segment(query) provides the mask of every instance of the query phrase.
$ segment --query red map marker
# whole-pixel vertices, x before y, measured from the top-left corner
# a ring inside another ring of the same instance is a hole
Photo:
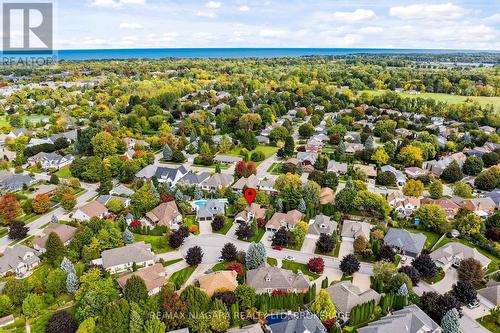
[[[248,188],[244,191],[244,195],[249,205],[251,205],[256,195],[256,190],[252,188]]]

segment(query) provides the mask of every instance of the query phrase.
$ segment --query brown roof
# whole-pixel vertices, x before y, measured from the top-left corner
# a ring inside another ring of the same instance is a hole
[[[374,166],[370,165],[354,164],[354,168],[357,168],[364,172],[367,176],[368,177],[376,177],[377,175],[377,171]]]
[[[331,188],[325,187],[326,188],[321,188],[320,195],[320,203],[323,205],[327,204],[334,203],[335,199],[334,192]]]
[[[104,205],[97,201],[92,201],[79,208],[79,210],[91,218],[100,216],[108,212],[107,208]]]
[[[252,203],[251,205],[247,206],[244,210],[237,214],[235,218],[236,218],[240,217],[247,221],[248,213],[253,213],[255,217],[255,219],[265,218],[265,215],[267,210],[256,203]]]
[[[169,202],[163,203],[158,206],[151,211],[146,213],[146,217],[151,220],[151,221],[160,225],[170,225],[171,223],[180,213],[174,200]]]
[[[140,277],[144,280],[147,290],[150,291],[156,288],[161,287],[166,283],[165,275],[165,271],[164,267],[159,263],[154,264],[154,265],[140,269],[135,272],[126,273],[117,278],[118,283],[122,289],[124,288],[126,283],[129,278],[135,275]]]
[[[64,224],[50,223],[43,231],[43,236],[33,239],[33,244],[41,248],[45,248],[45,245],[48,238],[49,234],[53,232],[58,235],[62,242],[64,243],[72,239],[77,230],[77,228],[69,226]]]
[[[420,201],[422,205],[427,204],[435,204],[439,206],[445,211],[447,219],[448,218],[453,218],[461,207],[452,201],[448,199],[436,199],[424,198]]]
[[[267,222],[266,227],[273,227],[276,229],[278,229],[283,226],[281,222],[284,222],[289,225],[293,226],[300,222],[303,216],[303,215],[300,211],[296,210],[292,210],[285,214],[286,213],[280,213],[278,212],[273,215],[271,219]]]
[[[237,272],[233,270],[229,271],[218,271],[200,276],[198,279],[199,284],[201,289],[205,291],[210,297],[218,290],[222,289],[232,291],[234,291],[238,285],[236,278],[237,276]]]

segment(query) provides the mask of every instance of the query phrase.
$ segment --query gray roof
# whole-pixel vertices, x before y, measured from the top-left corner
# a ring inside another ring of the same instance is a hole
[[[192,185],[197,185],[199,184],[210,177],[210,173],[208,172],[202,172],[198,174],[196,174],[192,172],[189,172],[183,176],[179,181],[179,183],[182,183]]]
[[[315,235],[326,234],[331,234],[337,229],[338,223],[334,221],[331,220],[331,218],[325,215],[321,214],[322,215],[317,215],[314,220],[313,224],[309,225],[308,233],[311,234]]]
[[[345,314],[349,313],[354,306],[368,302],[375,299],[375,303],[378,303],[382,295],[371,289],[362,292],[361,290],[350,281],[342,281],[338,283],[327,288],[326,290],[329,294],[332,301],[337,309]]]
[[[199,217],[212,217],[215,215],[220,215],[218,214],[224,215],[225,211],[225,207],[227,203],[223,201],[215,199],[216,200],[207,200],[206,203],[198,208],[197,215]]]
[[[405,251],[417,254],[421,252],[426,240],[426,236],[422,234],[418,233],[411,233],[407,230],[403,229],[390,228],[384,238],[384,243],[388,245],[392,246]]]
[[[272,333],[303,333],[308,332],[313,333],[317,333],[328,332],[324,326],[316,315],[311,313],[308,311],[304,311],[302,312],[296,313],[288,315],[285,319],[280,322],[274,324],[268,325],[271,329]]]
[[[497,206],[500,204],[500,189],[495,189],[495,190],[485,193],[485,196],[491,198]]]
[[[143,241],[130,244],[128,244],[122,247],[106,250],[101,253],[103,267],[107,268],[132,262],[142,262],[156,259],[156,256],[152,253],[150,244],[147,244]]]
[[[39,261],[38,255],[38,251],[35,250],[24,245],[16,245],[13,247],[7,247],[4,252],[2,257],[0,257],[0,273],[3,274],[10,270],[15,270],[21,262],[22,263],[33,264]],[[35,255],[30,258],[25,258],[26,254],[31,252]]]
[[[104,205],[106,205],[110,199],[115,199],[122,201],[125,205],[129,199],[123,197],[110,195],[102,195],[97,198],[97,201]]]
[[[310,284],[309,278],[300,271],[297,274],[290,270],[283,269],[278,267],[261,267],[259,268],[247,271],[246,276],[247,280],[247,284],[257,289],[305,289],[309,288]]]
[[[478,290],[478,294],[482,296],[495,305],[495,306],[500,305],[500,282],[494,282],[493,284],[485,288]]]
[[[214,157],[214,161],[218,162],[227,163],[233,163],[238,162],[243,160],[241,157],[231,156],[218,155]]]
[[[232,183],[233,183],[234,179],[233,175],[221,173],[215,173],[203,182],[203,185],[211,187],[220,187],[218,186],[224,187],[228,186]]]
[[[419,333],[423,332],[430,333],[441,333],[442,331],[441,327],[436,323],[416,305],[409,305],[402,309],[394,312],[393,313],[374,322],[369,323],[368,326],[356,329],[358,333],[384,333],[388,332],[401,333]]]
[[[477,249],[473,248],[461,243],[457,242],[451,242],[430,253],[430,257],[439,265],[443,267],[454,262],[455,258],[459,258],[460,260],[468,258],[473,258],[477,260],[481,263],[482,267],[485,267],[489,265],[491,261],[489,258],[480,253]]]
[[[13,174],[13,175],[1,181],[0,182],[0,188],[14,191],[22,188],[25,183],[28,186],[32,184],[34,182],[32,178],[28,175],[22,174]]]
[[[135,193],[134,192],[132,189],[128,188],[122,184],[120,184],[111,190],[110,193],[115,194],[121,196],[130,196]]]
[[[144,178],[148,179],[155,176],[159,179],[166,179],[171,181],[175,180],[177,173],[186,174],[187,172],[186,168],[183,166],[176,168],[161,167],[154,165],[148,165],[135,174],[137,178]]]

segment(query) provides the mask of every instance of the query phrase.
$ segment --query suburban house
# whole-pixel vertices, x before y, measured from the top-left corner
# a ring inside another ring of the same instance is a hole
[[[359,236],[363,236],[366,240],[370,240],[370,233],[372,226],[370,223],[358,221],[350,220],[344,220],[342,229],[341,234],[343,240],[352,241]]]
[[[41,254],[45,252],[45,246],[48,238],[51,233],[57,234],[65,246],[67,246],[73,237],[77,230],[77,228],[63,224],[54,223],[50,223],[45,229],[43,229],[41,237],[36,237],[32,242],[34,249],[38,250]]]
[[[255,323],[257,324],[248,325],[240,328],[238,327],[234,327],[227,330],[228,333],[263,333],[263,331],[262,327],[260,323]],[[188,333],[190,332],[185,332]]]
[[[276,212],[272,217],[266,224],[266,230],[274,232],[278,230],[282,227],[284,227],[289,230],[293,229],[297,223],[299,223],[303,219],[304,214],[297,210],[293,210],[286,213],[282,213]]]
[[[98,200],[94,200],[80,207],[73,213],[72,218],[78,220],[83,221],[87,221],[94,217],[102,218],[108,213],[108,209],[102,204]]]
[[[245,188],[254,188],[254,189],[258,187],[260,181],[259,180],[256,176],[252,174],[248,178],[244,177],[240,178],[232,187],[234,191],[241,191]]]
[[[385,165],[381,167],[380,171],[383,172],[388,172],[393,173],[396,179],[396,184],[401,187],[405,185],[407,180],[407,178],[405,174],[402,171],[398,170],[391,165]]]
[[[15,317],[11,314],[0,318],[0,328],[14,323],[15,321]]]
[[[328,187],[323,187],[325,188],[321,188],[320,193],[320,204],[322,205],[333,204],[335,201],[335,191]]]
[[[384,238],[384,244],[392,247],[403,254],[414,258],[419,255],[422,250],[426,240],[426,236],[422,234],[418,233],[411,233],[405,229],[390,228]]]
[[[308,152],[317,153],[321,151],[324,147],[324,143],[321,141],[314,138],[312,138],[308,140],[305,146],[305,151]]]
[[[412,215],[414,211],[420,207],[421,202],[419,198],[413,197],[408,197],[404,196],[402,192],[398,191],[394,191],[388,195],[387,200],[390,206],[397,212],[400,217],[408,217]]]
[[[364,145],[360,143],[357,143],[345,142],[345,153],[349,155],[353,155],[357,152],[361,151],[364,149]]]
[[[156,176],[159,182],[163,183],[167,183],[171,186],[177,185],[177,183],[187,172],[186,168],[183,166],[176,168],[162,167],[155,165],[148,165],[135,174],[136,178],[144,179],[149,180]]]
[[[102,204],[106,206],[110,200],[116,200],[121,201],[124,205],[124,207],[128,207],[130,203],[131,199],[129,198],[119,196],[107,195],[100,195],[96,200]]]
[[[443,198],[439,199],[436,199],[425,198],[421,199],[421,205],[428,204],[435,204],[441,207],[445,212],[446,218],[449,219],[453,219],[460,209],[460,206],[448,199]]]
[[[442,267],[444,271],[445,271],[453,265],[454,266],[458,265],[462,259],[472,258],[478,260],[481,264],[484,269],[487,268],[491,261],[489,258],[478,252],[478,250],[458,242],[450,242],[434,251],[429,255],[433,259],[437,266]]]
[[[390,314],[376,321],[369,323],[367,326],[357,329],[358,333],[384,333],[388,332],[401,333],[442,333],[443,331],[440,326],[436,323],[424,312],[416,305],[412,304],[407,306],[400,310],[394,311]]]
[[[11,131],[7,134],[7,137],[12,139],[16,139],[24,135],[28,136],[31,133],[25,128],[18,128],[20,129],[15,129]]]
[[[316,153],[304,152],[298,152],[296,157],[299,162],[303,163],[303,165],[314,165],[318,157],[318,154]]]
[[[43,170],[55,169],[59,169],[63,167],[67,166],[71,164],[74,158],[73,156],[69,154],[64,156],[62,156],[54,152],[52,153],[39,152],[39,153],[33,156],[29,157],[27,161],[29,165],[34,166],[40,163]]]
[[[500,305],[500,282],[494,281],[489,281],[486,287],[479,290],[477,292],[482,304],[486,305],[487,308],[491,309],[496,307]]]
[[[232,184],[234,180],[233,175],[220,173],[215,173],[207,179],[201,183],[202,189],[208,191],[216,191],[224,187],[226,187]]]
[[[146,212],[145,219],[154,226],[157,225],[170,227],[168,228],[172,229],[177,229],[182,221],[182,215],[179,211],[177,205],[175,201],[170,201],[162,203],[149,212]]]
[[[0,275],[4,276],[8,273],[12,274],[19,278],[23,278],[31,274],[32,270],[40,263],[39,252],[24,245],[14,245],[16,246],[6,248],[3,254],[0,258]]]
[[[92,263],[96,265],[102,265],[104,269],[112,274],[118,273],[132,269],[134,265],[146,267],[154,265],[157,256],[151,251],[151,245],[142,241],[137,243],[128,244],[124,246],[103,251],[101,254],[101,258],[93,260]]]
[[[38,195],[45,195],[43,194],[50,196],[54,194],[58,188],[57,185],[51,184],[44,184],[37,186],[36,190],[31,194],[31,197],[34,197]]]
[[[29,186],[35,183],[34,179],[29,176],[30,175],[22,174],[12,174],[8,177],[7,177],[0,181],[0,189],[13,192],[20,190],[25,186]]]
[[[268,195],[273,195],[279,192],[274,188],[275,180],[276,179],[264,179],[262,180],[261,180],[258,186],[258,188],[259,190],[264,192]]]
[[[206,202],[202,205],[197,207],[197,219],[199,222],[208,221],[212,221],[216,215],[225,215],[225,208],[227,204],[227,201],[223,200],[214,199],[206,200]]]
[[[367,165],[359,164],[355,164],[353,165],[354,169],[358,169],[364,173],[369,178],[376,178],[377,176],[377,171],[374,165]]]
[[[154,265],[142,268],[134,272],[126,273],[117,278],[117,282],[124,291],[125,286],[128,279],[133,276],[138,276],[144,280],[148,294],[151,296],[157,294],[166,283],[166,275],[165,270],[162,264],[156,263]]]
[[[218,155],[213,158],[214,163],[219,163],[227,165],[235,164],[243,160],[241,157],[231,156]]]
[[[322,215],[317,215],[311,224],[309,224],[308,234],[318,239],[321,234],[333,235],[332,234],[337,231],[338,223],[334,221],[328,216],[321,214]]]
[[[494,211],[497,206],[492,198],[488,197],[482,197],[484,198],[479,198],[467,199],[462,202],[462,207],[482,217],[486,217],[492,215]]]
[[[350,281],[342,281],[327,288],[326,289],[337,310],[337,316],[340,318],[347,319],[352,308],[358,305],[374,300],[376,305],[380,301],[381,295],[372,289],[362,291]]]
[[[210,177],[210,173],[206,172],[197,173],[189,172],[188,171],[178,182],[178,184],[186,186],[197,186],[199,185]]]
[[[302,312],[287,314],[285,318],[283,318],[283,314],[276,314],[280,320],[277,320],[273,323],[266,326],[266,332],[277,333],[326,333],[327,330],[317,315],[307,311]],[[273,315],[268,316],[272,319]]]
[[[437,161],[435,160],[423,162],[423,168],[428,170],[434,174],[435,176],[439,177],[443,171],[452,161],[456,161],[461,168],[467,157],[464,153],[460,152],[444,157]]]
[[[269,293],[270,295],[274,290],[292,293],[290,292],[299,293],[306,293],[310,286],[310,279],[299,270],[297,274],[290,270],[283,269],[278,267],[271,266],[269,267],[261,267],[247,271],[246,276],[246,283],[255,289],[257,294]]]
[[[127,187],[122,184],[119,185],[115,187],[110,191],[110,195],[114,195],[124,197],[130,197],[134,192],[133,190]]]
[[[488,197],[492,199],[495,204],[496,208],[500,208],[500,189],[495,189],[495,190],[488,192],[484,193],[485,197]]]
[[[428,174],[429,173],[428,171],[418,167],[407,167],[404,172],[408,177],[412,179],[416,179],[422,176],[424,176]]]
[[[348,165],[349,164],[345,163],[336,162],[332,160],[328,162],[327,172],[334,172],[337,176],[346,174],[348,170]]]
[[[203,275],[198,278],[198,282],[201,290],[205,291],[208,295],[208,296],[212,297],[216,292],[220,290],[229,291],[233,291],[237,288],[238,284],[237,277],[237,272],[233,270],[222,270]]]
[[[248,223],[254,220],[263,219],[264,219],[266,214],[267,210],[256,203],[251,203],[253,204],[249,205],[242,211],[235,216],[235,222],[243,222]]]

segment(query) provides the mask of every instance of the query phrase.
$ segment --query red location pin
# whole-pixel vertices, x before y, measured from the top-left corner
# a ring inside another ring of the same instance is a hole
[[[256,190],[252,188],[248,188],[244,191],[244,195],[249,205],[251,205],[256,195]]]

